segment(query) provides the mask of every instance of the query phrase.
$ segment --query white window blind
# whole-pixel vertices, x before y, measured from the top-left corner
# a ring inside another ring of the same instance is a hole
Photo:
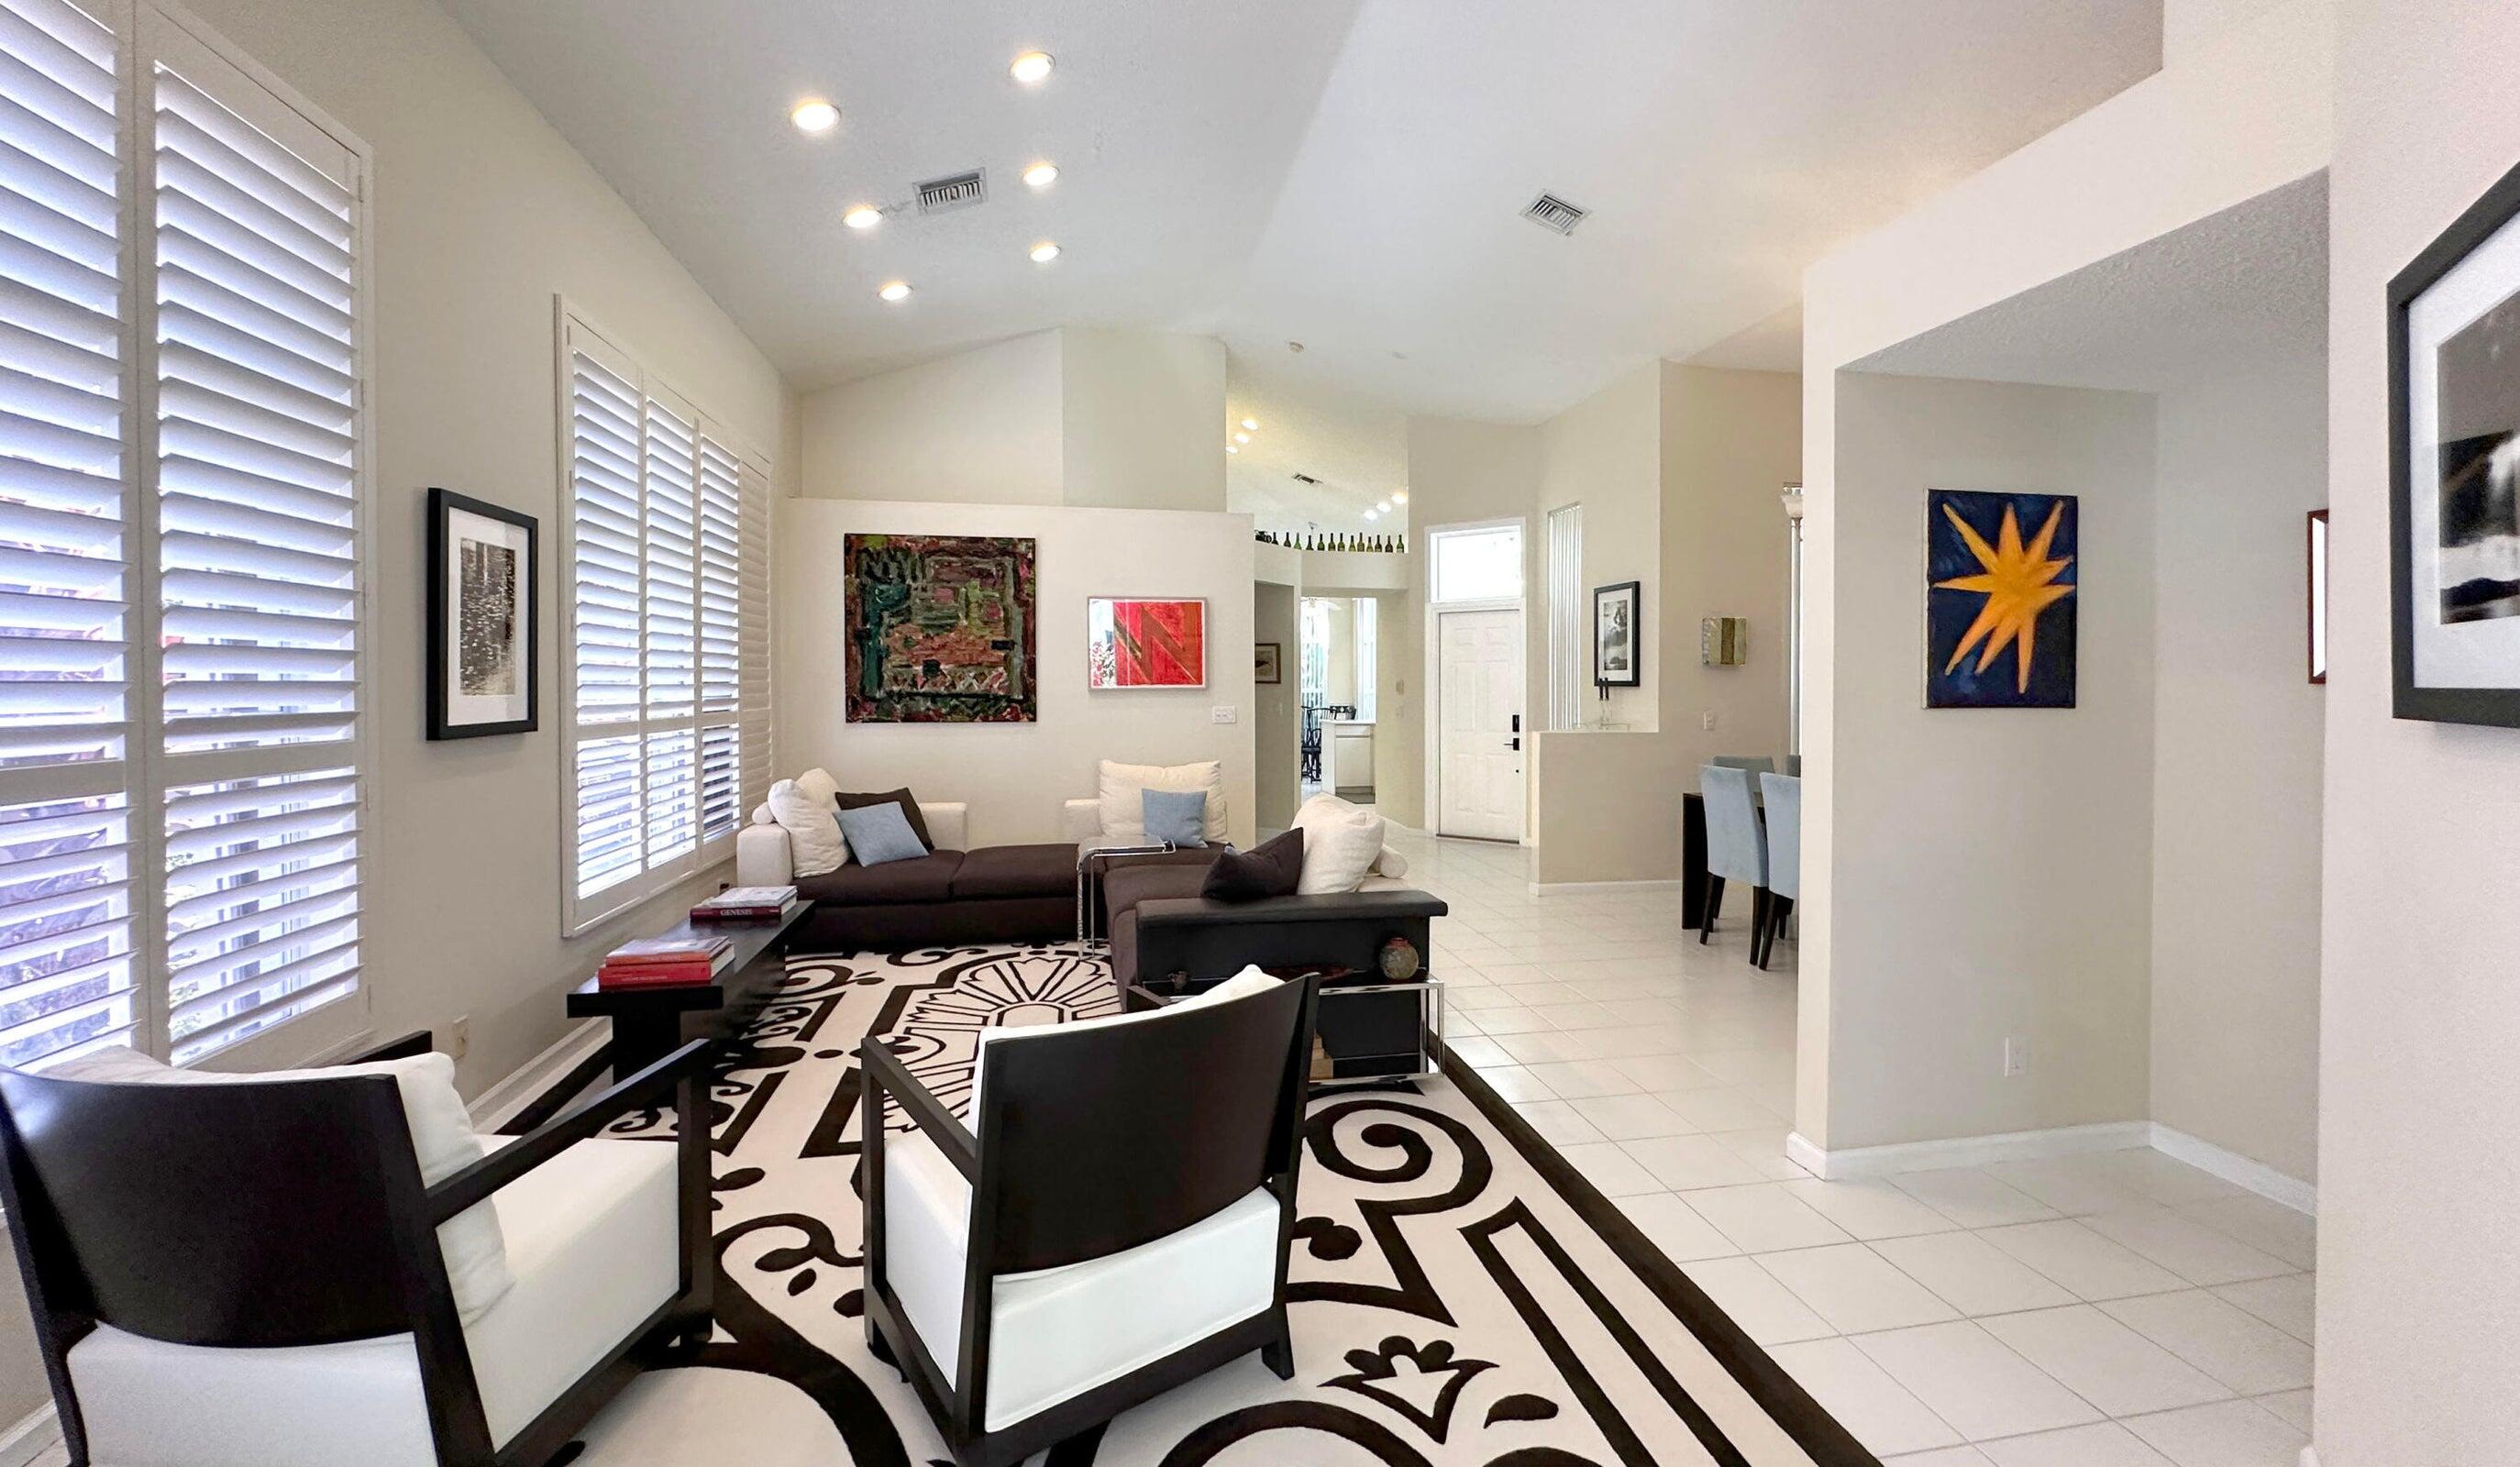
[[[570,495],[572,698],[567,758],[572,837],[567,844],[564,929],[577,932],[728,857],[747,810],[766,790],[768,768],[768,467],[736,448],[730,435],[582,322],[562,314],[562,348],[569,412],[565,445]]]
[[[324,1008],[329,1019],[290,1041],[301,1054],[360,1025],[358,926],[361,773],[360,151],[195,32],[145,4],[77,9],[60,0],[0,0],[0,1063],[28,1063],[113,1042],[197,1061]]]

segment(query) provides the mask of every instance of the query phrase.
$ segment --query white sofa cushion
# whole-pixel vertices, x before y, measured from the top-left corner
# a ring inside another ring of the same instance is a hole
[[[333,1345],[268,1350],[230,1350],[173,1345],[101,1327],[69,1351],[69,1368],[98,1467],[436,1467],[413,1338],[407,1334]],[[507,1237],[516,1286],[465,1333],[492,1442],[502,1446],[675,1295],[680,1283],[675,1146],[654,1141],[600,1140],[579,1143],[496,1194],[492,1201]]]
[[[1182,792],[1198,791],[1208,795],[1204,815],[1205,837],[1212,842],[1226,839],[1227,816],[1220,761],[1207,761],[1175,766],[1131,765],[1105,760],[1099,764],[1098,781],[1102,841],[1106,844],[1136,844],[1146,841],[1142,794],[1148,789]]]
[[[205,1084],[271,1083],[381,1076],[395,1080],[424,1182],[431,1186],[479,1160],[486,1153],[455,1084],[454,1059],[439,1053],[320,1069],[247,1073],[220,1073],[178,1068],[127,1047],[115,1046],[91,1052],[50,1069],[48,1078],[103,1083],[139,1084]],[[468,1323],[484,1315],[508,1291],[514,1281],[499,1214],[485,1202],[441,1224],[437,1235],[460,1314]]]
[[[767,805],[773,817],[789,838],[792,874],[798,877],[826,874],[845,865],[849,854],[832,795],[819,797],[800,779],[780,780],[769,788]]]
[[[1381,857],[1386,823],[1380,814],[1327,793],[1309,799],[1297,812],[1293,826],[1304,831],[1304,859],[1296,892],[1297,896],[1356,892]]]
[[[1262,1187],[1186,1229],[1113,1255],[1059,1267],[999,1276],[994,1280],[985,1431],[1004,1429],[1273,1307],[1281,1212],[1278,1199]],[[886,1140],[884,1150],[886,1272],[910,1324],[951,1385],[959,1375],[964,1275],[971,1192],[965,1178],[924,1134]]]

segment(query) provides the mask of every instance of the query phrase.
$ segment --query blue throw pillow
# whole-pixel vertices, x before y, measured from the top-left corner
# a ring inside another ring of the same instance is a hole
[[[1173,792],[1148,789],[1143,792],[1143,823],[1150,841],[1165,842],[1184,847],[1195,847],[1205,844],[1205,791]]]
[[[929,854],[928,848],[917,836],[899,804],[888,803],[836,811],[851,856],[860,864],[869,867],[896,861],[918,859]]]

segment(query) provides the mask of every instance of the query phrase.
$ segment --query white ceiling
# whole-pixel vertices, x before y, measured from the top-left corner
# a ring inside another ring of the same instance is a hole
[[[2163,391],[2267,360],[2324,357],[2328,323],[2327,177],[2321,171],[1875,353],[1852,366],[1867,372],[2132,391]]]
[[[813,388],[1061,323],[1217,333],[1236,354],[1238,391],[1374,405],[1324,425],[1317,462],[1364,481],[1388,471],[1387,429],[1358,424],[1408,411],[1536,422],[1657,356],[1793,368],[1800,272],[1812,259],[2149,73],[2159,65],[2159,0],[1012,0],[984,6],[786,0],[443,0],[447,7],[799,388]],[[991,202],[933,220],[899,215],[862,235],[838,223],[850,203],[901,204],[918,180],[977,165],[990,169]],[[1571,238],[1557,238],[1516,215],[1544,188],[1595,211]],[[806,139],[786,118],[805,96],[829,96],[845,113],[834,133]],[[1006,74],[1012,56],[1038,46],[1058,58],[1049,84],[1027,91]],[[1015,175],[1044,156],[1065,170],[1054,190],[1033,197]],[[894,276],[918,288],[906,306],[885,306],[873,292]],[[1045,238],[1067,251],[1048,268],[1025,257]]]
[[[1406,530],[1407,506],[1396,502],[1393,514],[1368,522],[1361,511],[1408,488],[1405,416],[1390,406],[1312,380],[1289,366],[1295,359],[1282,349],[1276,354],[1229,355],[1228,423],[1235,426],[1247,418],[1261,424],[1228,461],[1228,503],[1237,511],[1252,513],[1261,528],[1297,531],[1312,528],[1341,533],[1392,533]],[[1298,471],[1322,481],[1310,486],[1293,479]]]

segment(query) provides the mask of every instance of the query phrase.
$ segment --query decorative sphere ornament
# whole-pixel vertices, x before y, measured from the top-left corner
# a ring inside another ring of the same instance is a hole
[[[1406,938],[1394,936],[1381,946],[1378,959],[1380,972],[1387,981],[1404,982],[1417,976],[1420,968],[1420,957],[1417,949]]]

